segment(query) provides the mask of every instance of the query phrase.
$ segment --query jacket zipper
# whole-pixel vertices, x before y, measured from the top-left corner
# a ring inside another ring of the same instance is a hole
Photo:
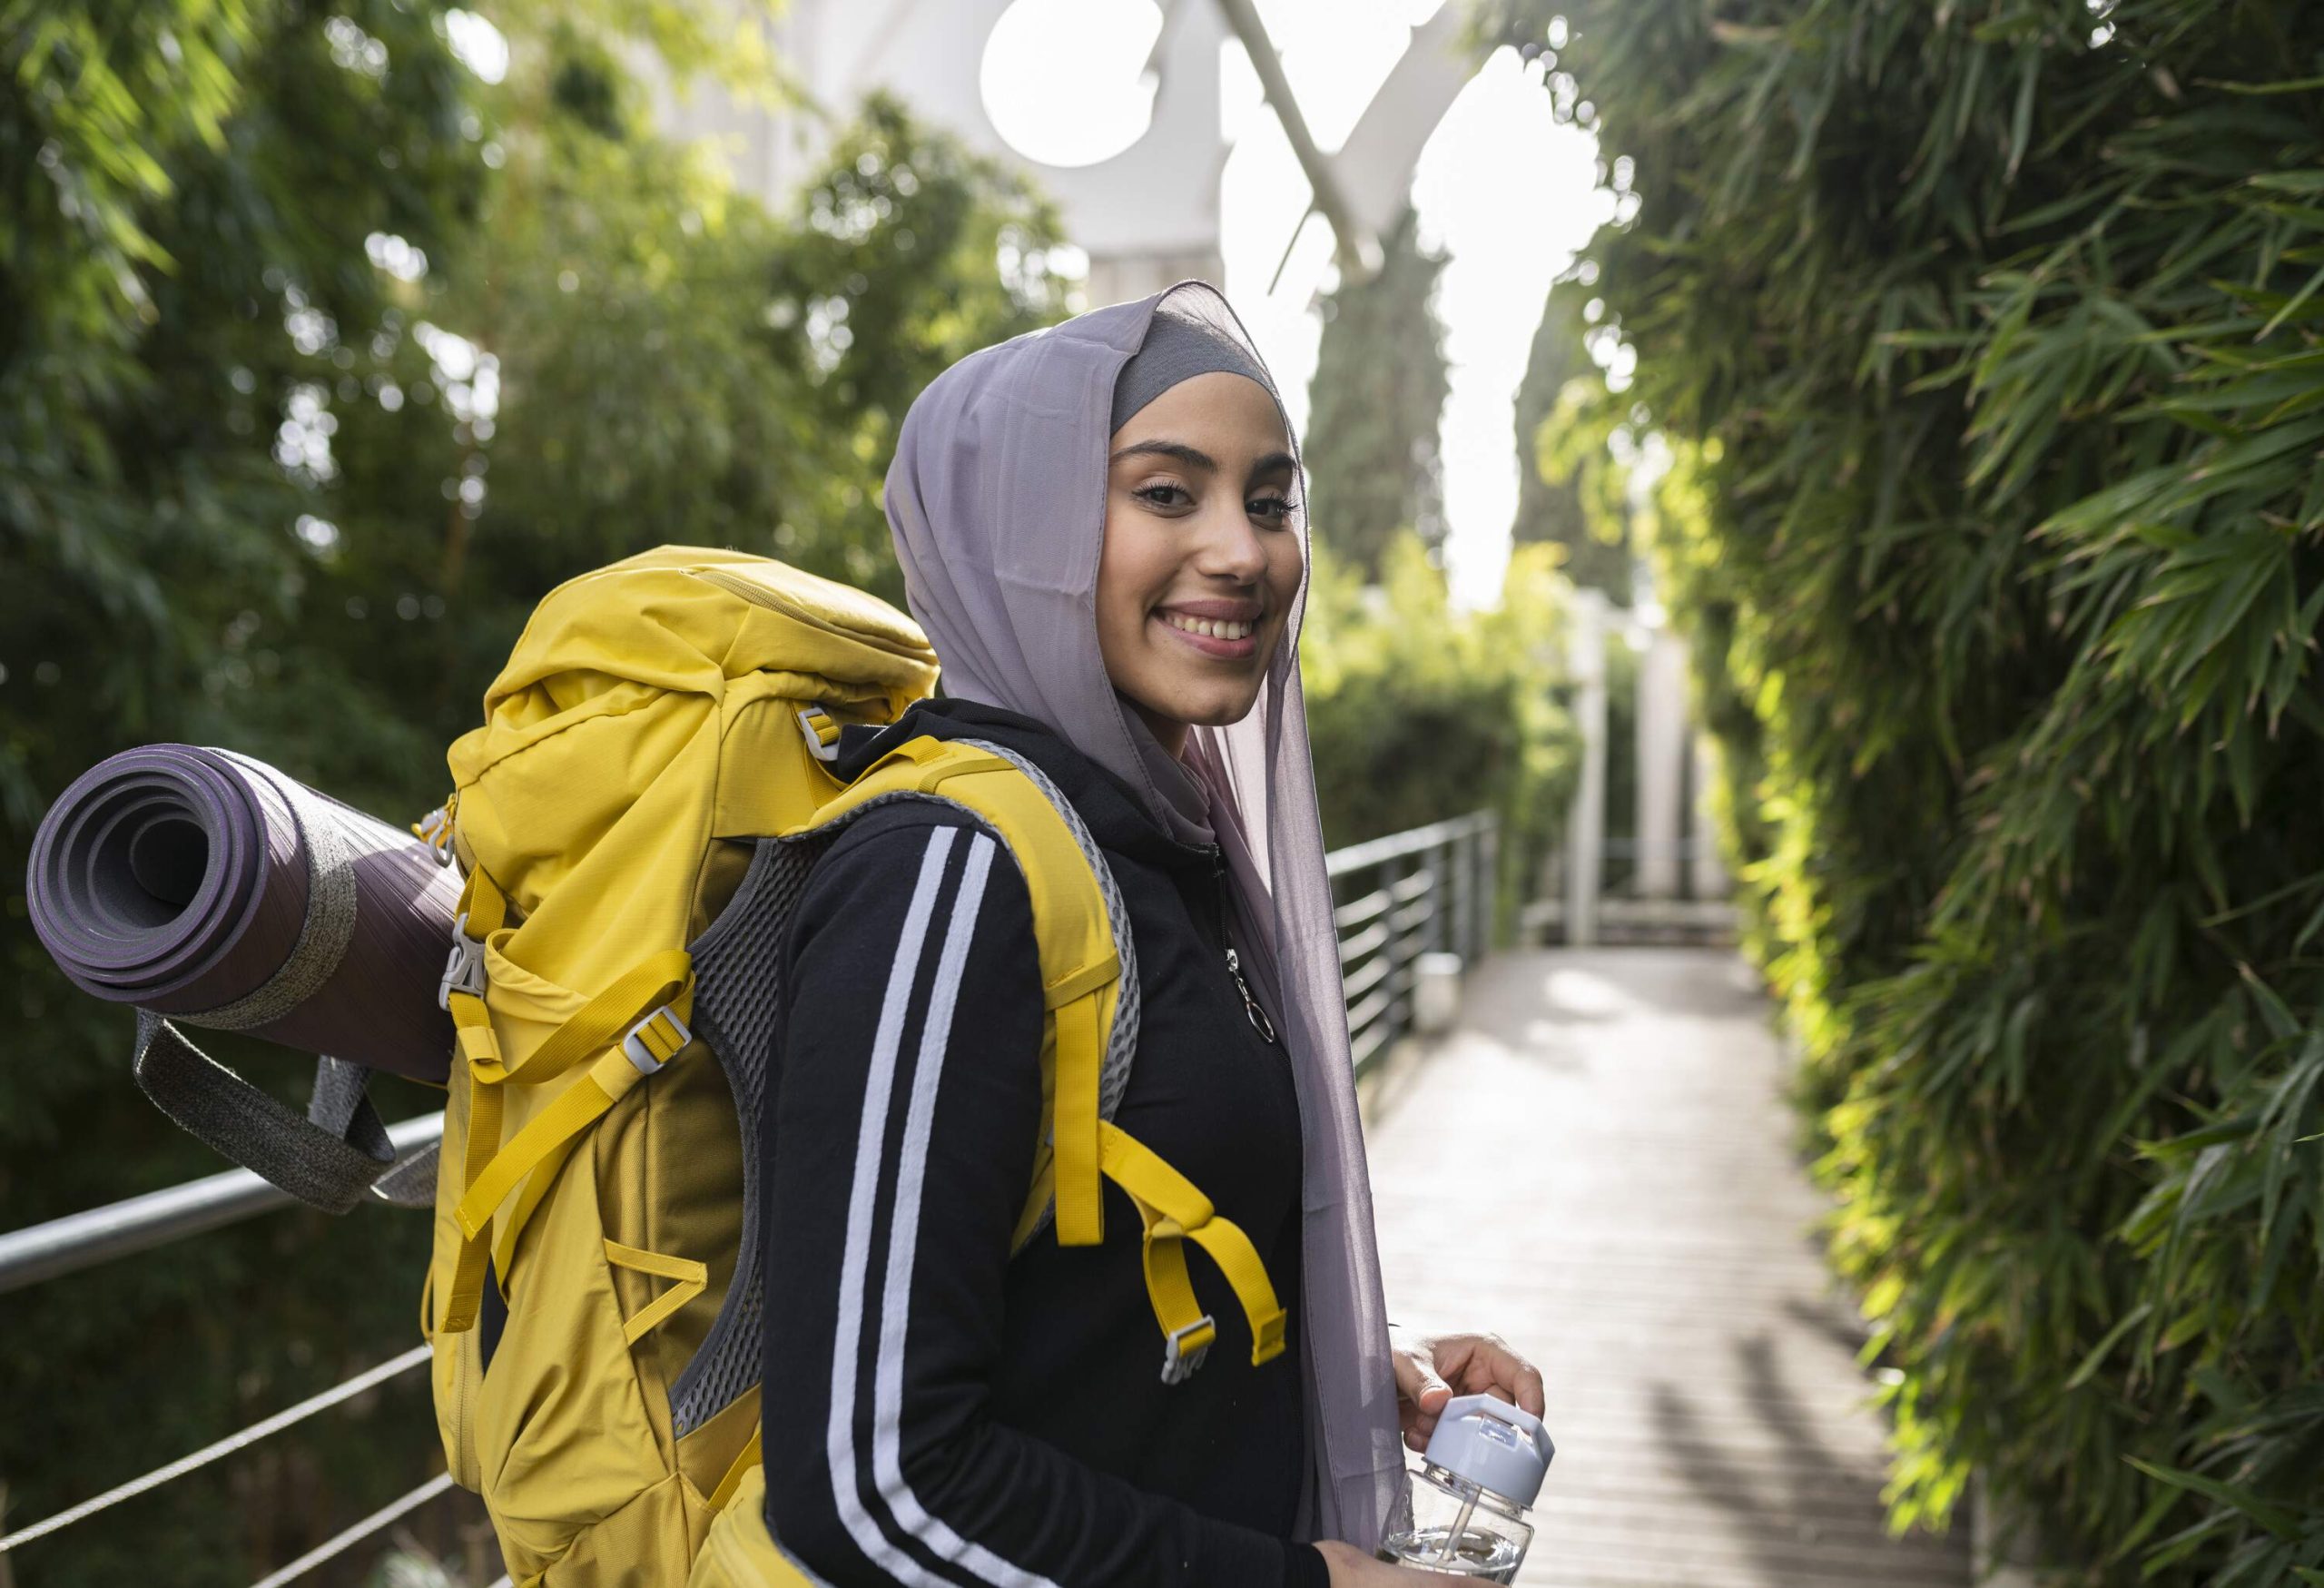
[[[1224,859],[1223,845],[1215,843],[1210,846],[1212,861],[1212,890],[1220,942],[1224,944],[1226,965],[1244,1002],[1247,1018],[1268,1043],[1279,1045],[1276,1031],[1251,991],[1242,973],[1236,952],[1228,941],[1226,897],[1227,865]]]

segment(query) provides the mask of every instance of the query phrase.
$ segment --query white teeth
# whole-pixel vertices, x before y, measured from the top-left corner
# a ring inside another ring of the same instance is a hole
[[[1252,623],[1206,620],[1167,611],[1161,614],[1171,626],[1194,633],[1219,638],[1236,639],[1250,636],[1255,626]]]

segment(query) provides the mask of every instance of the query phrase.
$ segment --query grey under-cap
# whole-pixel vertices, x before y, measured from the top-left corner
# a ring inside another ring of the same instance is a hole
[[[1114,431],[1159,395],[1179,382],[1203,373],[1221,371],[1241,374],[1274,392],[1271,380],[1241,346],[1223,335],[1181,315],[1157,311],[1138,351],[1123,365],[1115,385],[1109,425]]]

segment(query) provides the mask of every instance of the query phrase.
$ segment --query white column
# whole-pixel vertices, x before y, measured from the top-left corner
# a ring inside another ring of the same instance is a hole
[[[1689,893],[1697,900],[1721,900],[1729,896],[1730,882],[1717,846],[1716,828],[1711,814],[1711,792],[1718,772],[1718,755],[1709,733],[1697,731],[1694,743],[1695,792],[1693,830],[1696,845],[1689,866]]]
[[[1570,946],[1588,946],[1597,942],[1597,910],[1604,843],[1607,714],[1605,638],[1609,604],[1603,592],[1585,587],[1575,590],[1570,610],[1569,671],[1576,685],[1574,710],[1581,744],[1582,761],[1568,824],[1564,936]]]
[[[1665,626],[1649,630],[1648,646],[1639,663],[1637,714],[1638,750],[1637,814],[1639,854],[1636,892],[1640,898],[1672,899],[1679,894],[1682,792],[1688,750],[1686,711],[1687,645],[1679,636]]]

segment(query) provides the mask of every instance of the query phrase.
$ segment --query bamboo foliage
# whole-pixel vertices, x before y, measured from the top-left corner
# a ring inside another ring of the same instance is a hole
[[[1480,25],[1548,59],[1549,91],[1634,171],[1638,214],[1590,250],[1610,315],[1640,355],[1632,402],[1680,455],[1653,529],[1657,577],[1696,639],[1699,681],[1726,755],[1728,828],[1752,907],[1751,945],[1783,998],[1805,1056],[1800,1093],[1837,1208],[1829,1240],[1892,1368],[1896,1524],[1944,1520],[1975,1467],[2045,1517],[2056,1565],[2073,1582],[2324,1583],[2324,718],[2316,670],[2324,567],[2324,6],[2281,0],[1502,0]]]

